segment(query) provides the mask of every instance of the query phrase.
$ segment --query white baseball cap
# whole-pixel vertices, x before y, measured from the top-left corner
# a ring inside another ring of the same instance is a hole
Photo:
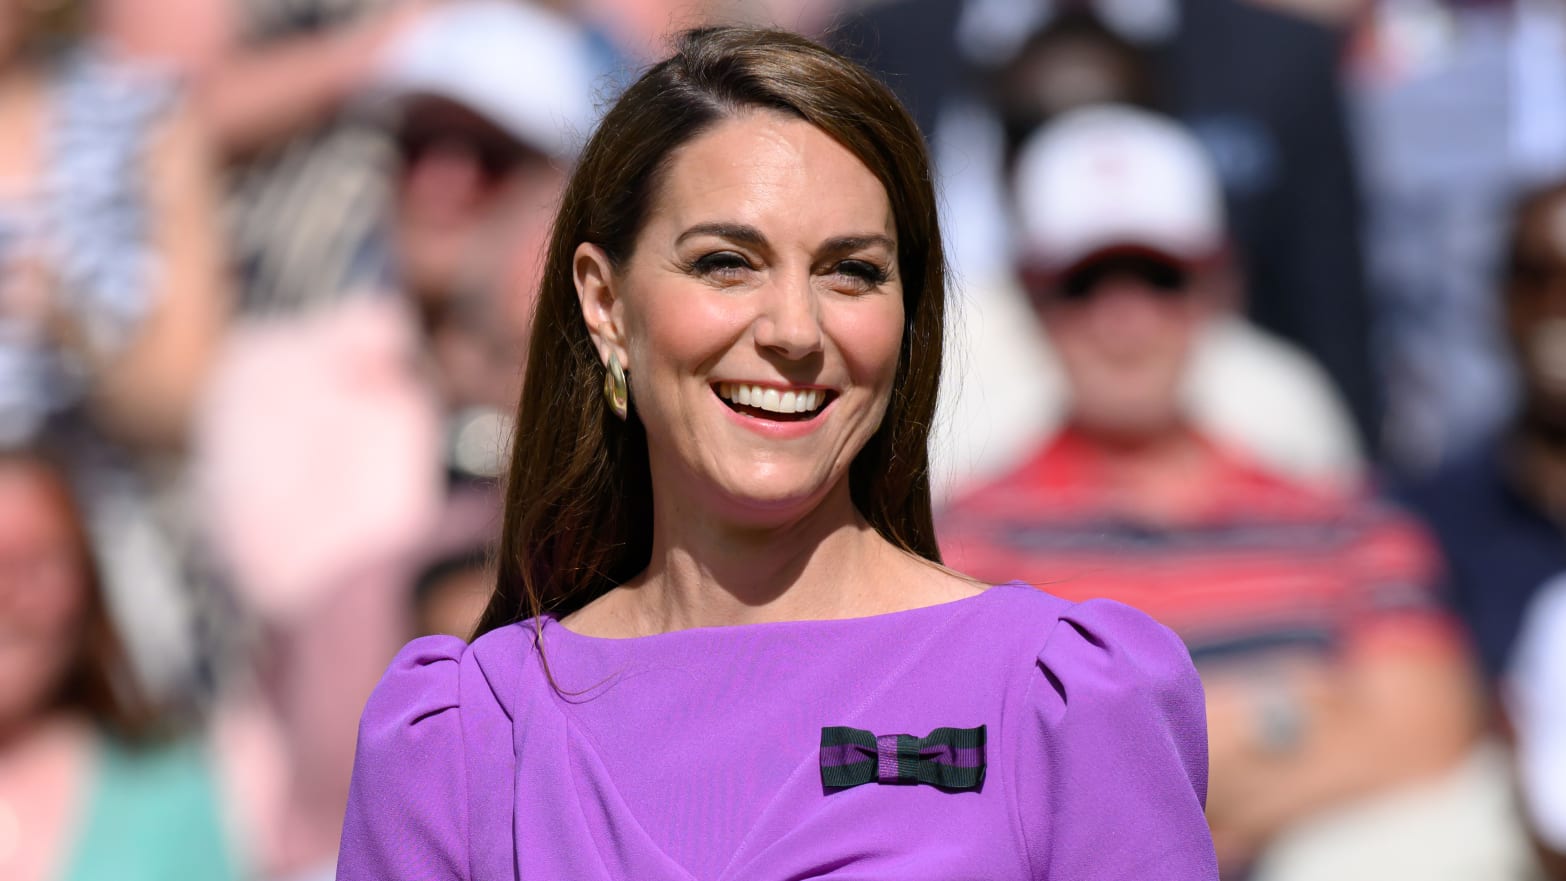
[[[486,118],[523,143],[554,157],[574,158],[593,122],[592,76],[586,35],[573,23],[553,11],[515,0],[453,0],[431,9],[388,49],[368,95],[373,102],[391,104],[416,94],[451,99]]]
[[[1197,263],[1222,252],[1226,239],[1222,194],[1216,173],[1201,143],[1178,123],[1147,111],[1120,105],[1100,105],[1067,112],[1030,138],[1019,152],[1014,179],[1022,261],[1030,267],[1059,273],[1105,253],[1124,250],[1148,252],[1178,263]]]

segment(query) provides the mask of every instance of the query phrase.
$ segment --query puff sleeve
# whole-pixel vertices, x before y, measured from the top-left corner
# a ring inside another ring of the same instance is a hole
[[[467,645],[455,637],[429,637],[413,641],[400,652],[367,703],[361,721],[336,876],[339,881],[443,881],[468,878],[467,782],[459,695],[460,663]]]
[[[1033,744],[1037,752],[1021,760],[1040,764],[1019,770],[1026,847],[1036,877],[1080,881],[1216,881],[1217,863],[1204,811],[1207,783],[1207,748],[1203,688],[1185,647],[1173,633],[1132,608],[1107,600],[1093,600],[1064,610],[1037,657],[1037,677],[1028,696],[1042,734]]]

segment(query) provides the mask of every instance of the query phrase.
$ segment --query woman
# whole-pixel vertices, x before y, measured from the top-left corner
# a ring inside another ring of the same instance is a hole
[[[939,566],[930,515],[926,444],[936,397],[946,283],[933,197],[920,133],[889,92],[861,69],[796,35],[740,29],[694,31],[618,100],[589,143],[565,195],[549,247],[511,465],[497,585],[474,645],[439,636],[406,647],[365,709],[338,873],[339,879],[1040,878],[1215,878],[1203,811],[1205,752],[1200,687],[1181,643],[1140,614],[1113,603],[1068,604],[1020,584],[985,589]]]
[[[107,612],[79,518],[60,470],[37,454],[0,451],[0,876],[10,881],[179,881],[217,881],[238,876],[232,850],[219,821],[217,790],[207,757],[189,743],[163,737],[150,710],[128,678],[126,659]]]

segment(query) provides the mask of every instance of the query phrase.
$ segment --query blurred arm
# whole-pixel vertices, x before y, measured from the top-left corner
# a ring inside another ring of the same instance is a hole
[[[138,0],[101,0],[100,22],[107,36],[135,56],[169,62],[192,75],[194,109],[224,157],[239,157],[278,144],[325,121],[366,84],[383,49],[402,32],[432,0],[396,0],[367,21],[340,26],[325,33],[296,36],[253,48],[238,45],[231,14],[213,14],[211,0],[161,0],[155,12]],[[191,35],[191,22],[202,34]]]
[[[1278,833],[1311,815],[1371,794],[1430,778],[1455,765],[1475,741],[1482,721],[1477,682],[1462,651],[1423,647],[1409,651],[1381,650],[1350,655],[1334,666],[1304,664],[1276,671],[1276,676],[1259,683],[1255,676],[1215,675],[1207,679],[1212,778],[1208,810],[1221,863],[1241,866]],[[1268,715],[1283,712],[1284,701],[1296,727],[1292,736],[1267,736]]]
[[[88,353],[99,377],[93,394],[95,411],[111,432],[130,441],[153,445],[180,445],[184,439],[191,411],[200,392],[229,311],[230,296],[220,237],[215,174],[208,146],[194,120],[185,114],[175,114],[151,144],[147,172],[147,193],[156,278],[151,308],[131,343],[122,351],[98,359]]]
[[[407,620],[408,565],[401,559],[373,560],[344,580],[311,613],[291,623],[269,622],[266,637],[264,701],[286,749],[285,787],[275,851],[269,854],[271,866],[283,873],[301,873],[331,861],[339,843],[354,758],[356,732],[364,705],[411,628]]]

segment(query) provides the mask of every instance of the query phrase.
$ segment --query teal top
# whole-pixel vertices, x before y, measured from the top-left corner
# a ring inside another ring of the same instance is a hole
[[[102,737],[97,753],[84,827],[70,857],[63,881],[236,881],[240,876],[237,860],[227,840],[210,763],[199,743],[184,741],[152,747],[133,747]]]

